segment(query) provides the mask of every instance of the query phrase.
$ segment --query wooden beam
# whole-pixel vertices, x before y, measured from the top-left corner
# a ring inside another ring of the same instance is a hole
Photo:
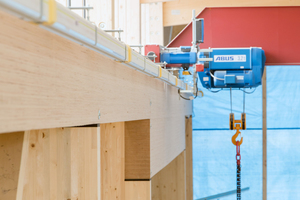
[[[30,199],[98,199],[98,175],[98,169],[97,137],[99,129],[97,127],[93,128],[65,128],[49,129],[30,131],[26,131],[24,137],[21,164],[21,168],[17,193],[17,200]]]
[[[114,200],[125,199],[125,165],[124,167],[125,159],[125,122],[119,122],[117,123],[109,123],[100,125],[101,133],[101,168],[101,200]]]
[[[262,178],[262,183],[263,181],[262,188],[263,200],[267,200],[267,79],[266,81],[267,74],[267,70],[265,66],[264,71],[264,73],[262,79],[262,109],[263,113],[262,114],[263,121],[262,128],[263,126],[262,133],[262,148],[263,152],[262,163],[262,169],[263,173]]]
[[[133,121],[125,122],[125,179],[150,179],[150,124],[150,120],[139,120]]]
[[[297,0],[285,1],[287,0],[278,0],[274,1],[270,0],[255,0],[249,1],[231,0],[227,1],[219,0],[181,0],[177,1],[164,2],[163,9],[164,18],[163,22],[164,26],[171,26],[187,24],[191,22],[192,10],[195,9],[196,13],[200,13],[204,8],[209,7],[255,7],[260,6],[258,7],[269,6],[299,6],[300,2]]]
[[[151,147],[151,176],[153,176],[175,158],[185,147],[185,115],[192,114],[192,102],[184,100],[179,98],[177,89],[166,84],[156,79],[140,73],[108,58],[96,52],[42,29],[35,25],[25,22],[6,13],[0,12],[0,26],[4,28],[0,33],[1,42],[0,47],[1,72],[0,77],[1,81],[0,86],[1,99],[0,106],[0,133],[24,130],[41,129],[60,127],[77,126],[81,125],[145,119],[150,119],[151,125],[150,135]]]
[[[15,200],[17,195],[17,190],[18,182],[20,167],[21,159],[21,155],[23,143],[24,132],[15,132],[13,133],[0,134],[0,199],[7,200]]]
[[[193,200],[193,154],[192,135],[193,134],[192,127],[192,116],[190,116],[186,118],[186,125],[185,123],[186,131],[186,148],[185,153],[186,153],[185,157],[186,167],[186,200]]]
[[[185,163],[185,151],[183,151],[170,163],[163,169],[154,176],[151,180],[151,188],[152,192],[151,196],[152,200],[170,199],[175,200],[182,200],[186,198],[186,186]]]
[[[34,25],[18,19],[2,11],[0,23],[3,30],[0,35],[1,41],[0,47],[1,57],[1,82],[0,86],[1,96],[0,111],[1,117],[0,132],[12,132],[16,130],[26,130],[103,123],[144,119],[162,118],[172,116],[181,117],[192,113],[192,102],[180,100],[176,89],[158,80],[138,72],[97,53],[38,27]],[[18,34],[19,30],[23,30],[22,34]]]

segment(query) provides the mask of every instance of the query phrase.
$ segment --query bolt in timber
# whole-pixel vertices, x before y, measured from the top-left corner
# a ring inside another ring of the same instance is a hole
[[[101,115],[101,113],[99,109],[98,114],[98,118],[100,121]]]

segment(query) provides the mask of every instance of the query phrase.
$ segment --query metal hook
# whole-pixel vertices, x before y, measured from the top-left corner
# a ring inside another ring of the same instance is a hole
[[[236,139],[241,132],[239,131],[240,127],[241,129],[240,124],[236,124],[235,130],[236,128],[237,131],[236,132],[232,137],[232,143],[235,145],[237,145],[237,143]],[[238,142],[238,146],[240,146],[243,142],[243,137],[240,138],[242,139]]]

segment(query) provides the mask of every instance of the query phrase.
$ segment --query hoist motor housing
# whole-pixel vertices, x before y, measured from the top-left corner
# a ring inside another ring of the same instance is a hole
[[[197,53],[195,52],[168,52],[164,53],[161,53],[160,58],[160,62],[165,62],[169,64],[195,64],[197,61]]]
[[[261,80],[263,73],[266,59],[264,51],[260,48],[256,47],[251,47],[249,48],[213,48],[211,52],[203,53],[201,52],[199,56],[201,58],[211,58],[212,61],[201,62],[204,64],[204,70],[198,73],[199,78],[204,88],[252,88],[261,85]]]

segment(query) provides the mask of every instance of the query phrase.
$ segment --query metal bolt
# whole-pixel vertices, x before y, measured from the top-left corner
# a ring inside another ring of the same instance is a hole
[[[104,29],[106,26],[107,25],[103,22],[100,22],[98,26],[99,28]]]
[[[98,112],[98,119],[100,119],[101,115],[100,109]]]

